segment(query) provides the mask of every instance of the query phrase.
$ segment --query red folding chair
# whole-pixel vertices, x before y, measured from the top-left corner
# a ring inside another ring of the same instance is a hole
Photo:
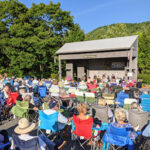
[[[85,150],[84,145],[91,140],[91,150],[95,149],[94,148],[94,145],[92,145],[93,141],[92,143],[94,137],[93,137],[92,133],[93,119],[91,116],[89,119],[84,120],[80,120],[77,116],[73,115],[73,119],[74,127],[75,127],[72,135],[72,139],[76,141],[74,142],[75,146],[77,143],[77,141],[84,150]],[[75,147],[71,147],[71,150],[74,150]]]
[[[12,104],[16,104],[16,100],[17,100],[19,94],[17,93],[19,92],[9,92],[9,97],[7,101],[7,106],[12,106]]]

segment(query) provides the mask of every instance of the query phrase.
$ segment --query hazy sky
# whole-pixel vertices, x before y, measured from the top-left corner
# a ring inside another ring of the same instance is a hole
[[[53,0],[54,3],[61,2],[61,8],[64,10],[71,11],[72,16],[73,14],[75,23],[78,23],[80,26],[85,32],[86,33],[91,31],[96,28],[101,26],[108,25],[116,23],[137,23],[145,21],[150,21],[150,0]],[[38,4],[41,2],[48,4],[50,0],[18,0],[23,3],[28,7],[31,7],[33,2]]]

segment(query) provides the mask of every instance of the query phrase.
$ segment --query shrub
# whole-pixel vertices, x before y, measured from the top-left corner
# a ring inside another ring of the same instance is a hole
[[[149,84],[150,86],[150,74],[140,74],[139,73],[138,78],[143,80],[143,83]]]
[[[59,74],[52,73],[51,76],[52,79],[58,80],[59,78]]]

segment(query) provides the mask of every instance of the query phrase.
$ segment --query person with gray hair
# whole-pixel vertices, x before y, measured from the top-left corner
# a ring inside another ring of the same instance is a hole
[[[38,108],[34,106],[31,102],[32,97],[30,96],[32,95],[26,95],[23,100],[28,102],[29,104],[29,114],[33,114],[35,110],[36,112],[38,109]]]
[[[126,123],[125,121],[127,118],[125,110],[122,108],[118,108],[115,110],[115,114],[116,122],[114,122],[113,121],[112,126],[119,128],[126,128],[126,127],[130,128],[129,136],[131,140],[132,138],[134,140],[137,136],[136,131],[135,133],[134,128],[132,128],[130,124]]]
[[[132,102],[130,108],[131,109],[137,111],[142,111],[141,107],[139,106],[137,102]]]

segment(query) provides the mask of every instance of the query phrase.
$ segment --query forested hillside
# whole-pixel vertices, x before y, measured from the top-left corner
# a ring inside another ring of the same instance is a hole
[[[125,23],[123,24],[119,23],[106,26],[100,27],[87,34],[86,35],[85,41],[86,40],[91,40],[107,38],[114,37],[125,36],[132,35],[136,35],[140,33],[147,33],[145,34],[150,35],[150,22],[144,22],[142,23]]]
[[[107,26],[100,27],[87,34],[86,35],[85,40],[93,40],[107,38],[117,37],[135,35],[139,35],[139,45],[138,54],[139,52],[138,59],[138,64],[140,73],[139,77],[142,77],[144,81],[145,82],[149,82],[150,84],[150,22],[145,22],[141,23],[120,23],[114,24]]]

